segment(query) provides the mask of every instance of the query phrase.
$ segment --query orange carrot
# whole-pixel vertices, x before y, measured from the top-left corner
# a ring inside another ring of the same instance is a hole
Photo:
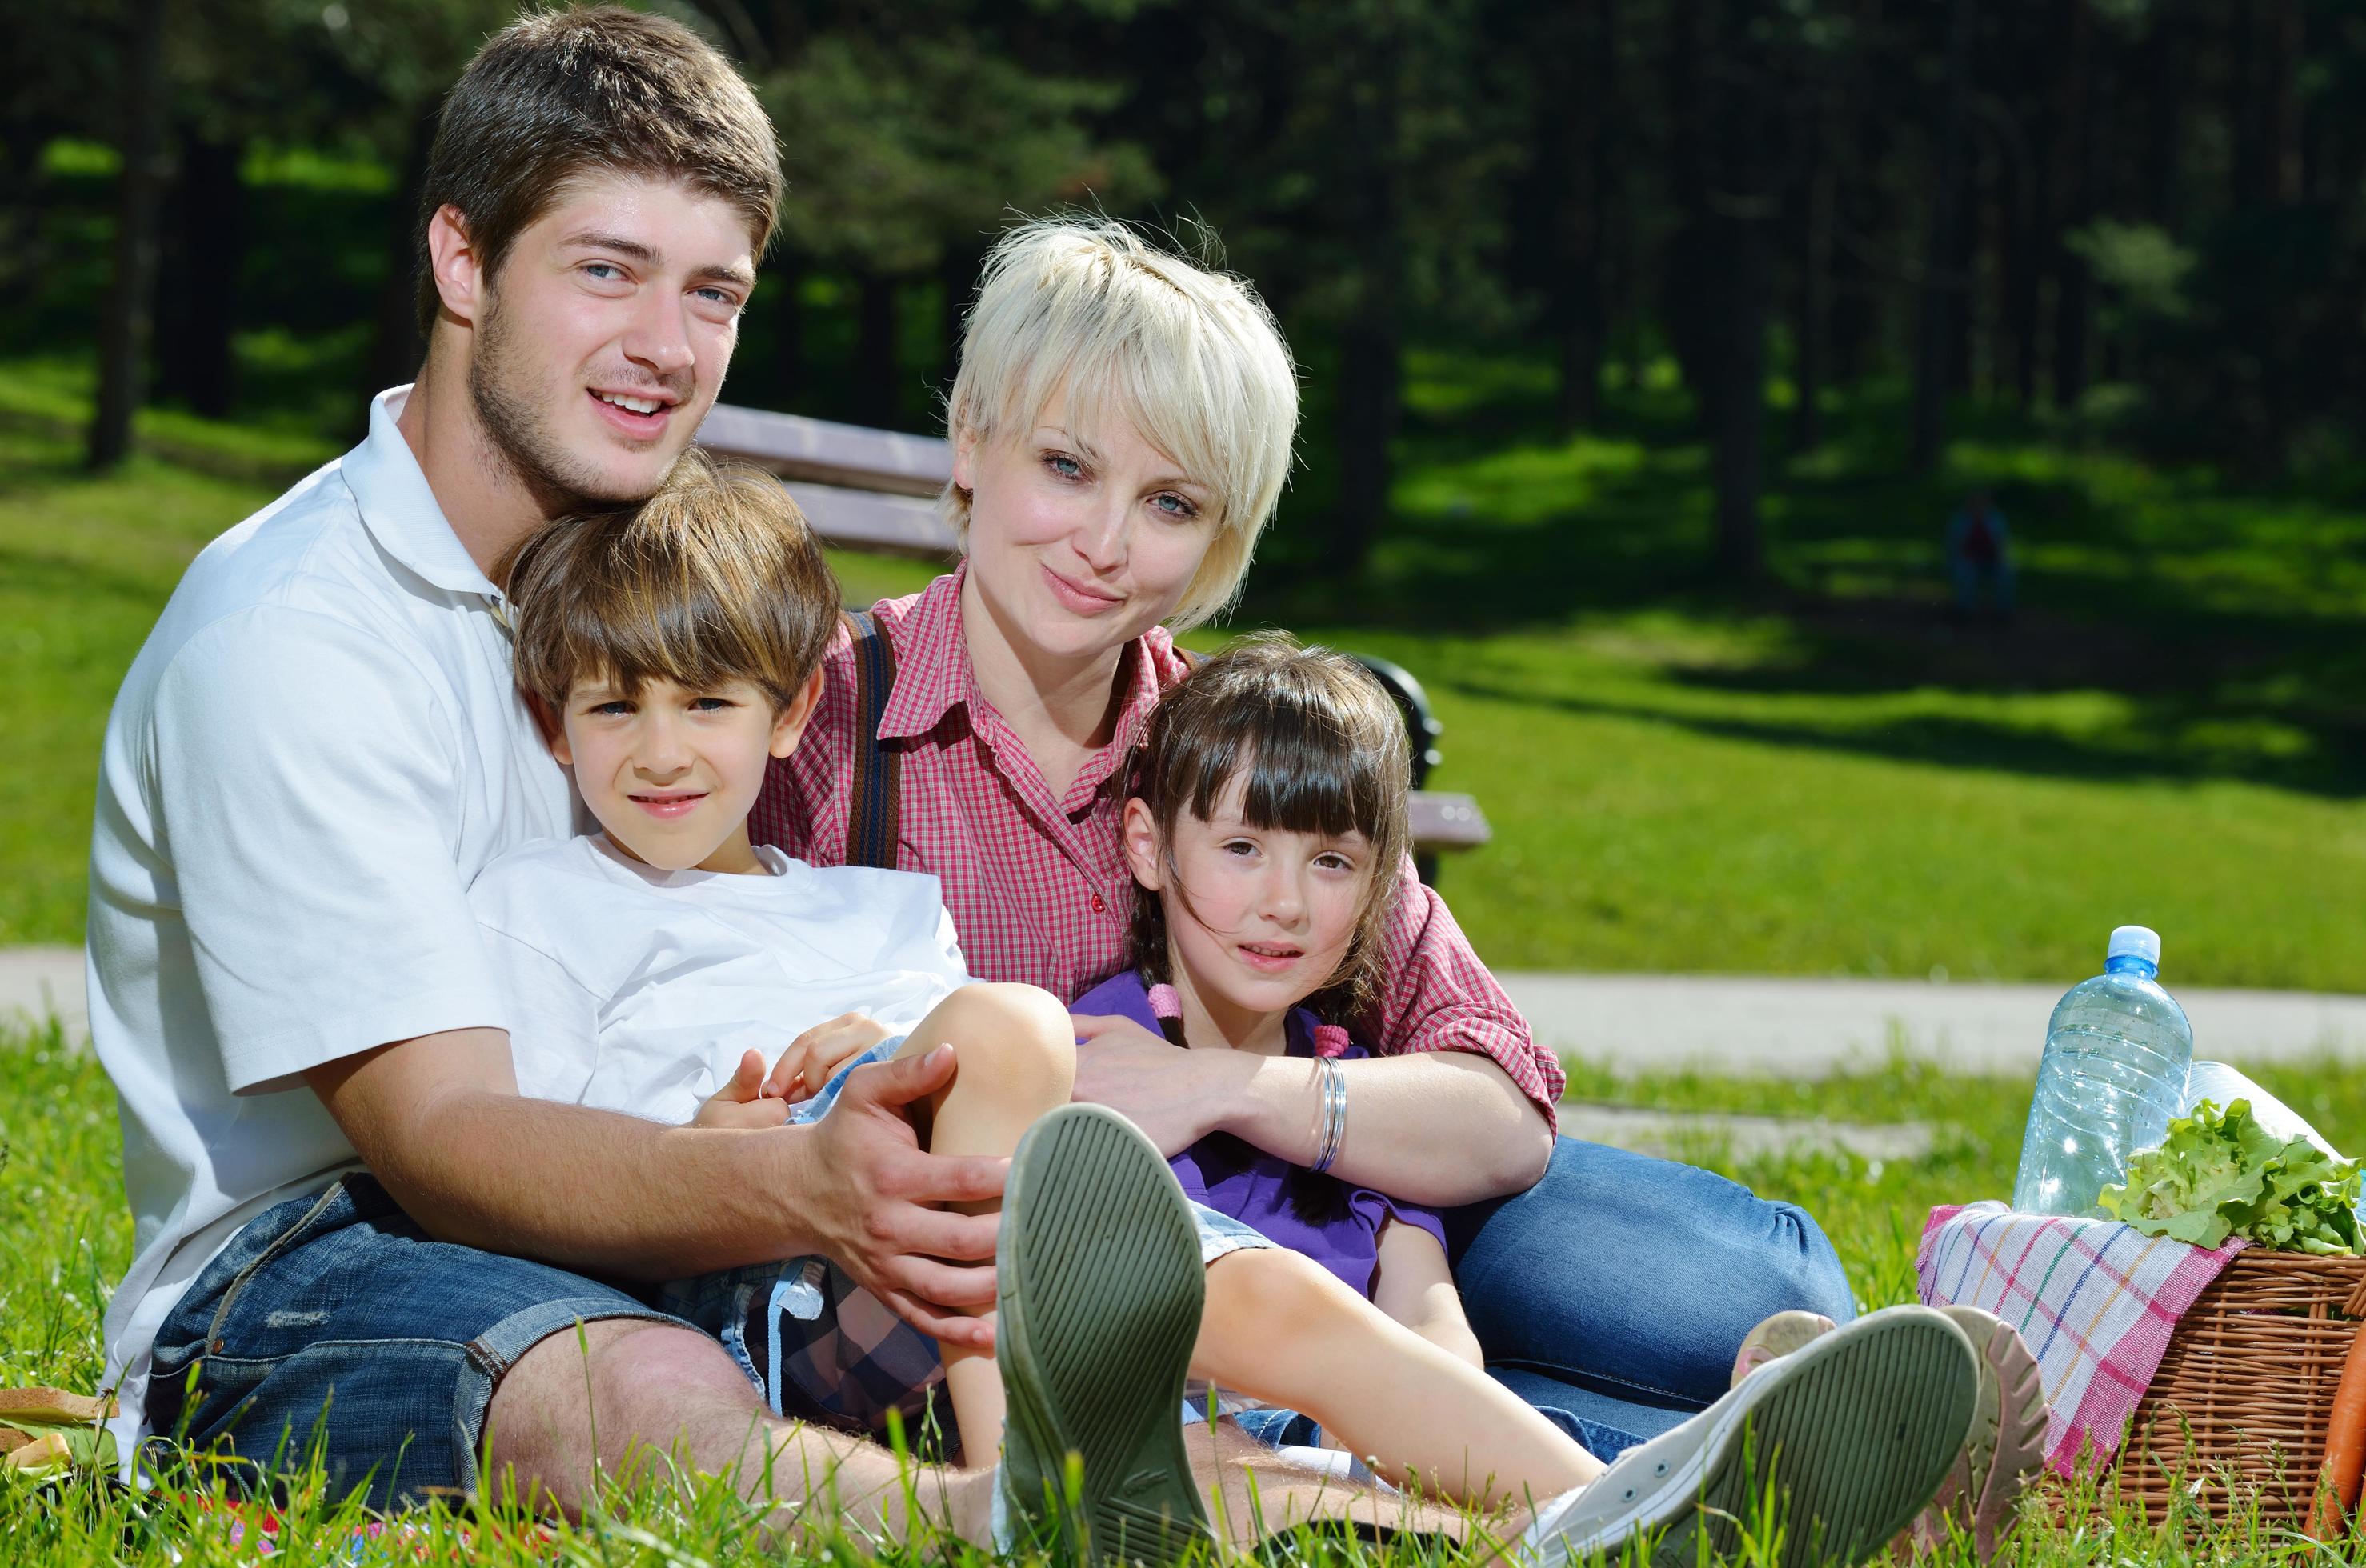
[[[2338,1533],[2360,1495],[2362,1471],[2366,1471],[2366,1328],[2361,1328],[2347,1355],[2330,1413],[2325,1458],[2304,1532],[2320,1541]]]

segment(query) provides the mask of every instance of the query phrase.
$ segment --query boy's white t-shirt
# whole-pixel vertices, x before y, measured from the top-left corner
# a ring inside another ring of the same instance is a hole
[[[374,401],[366,440],[198,553],[126,676],[106,730],[97,789],[88,917],[89,1028],[118,1097],[135,1256],[106,1316],[109,1381],[120,1384],[119,1449],[128,1463],[143,1418],[150,1354],[158,1326],[196,1277],[248,1219],[360,1162],[301,1075],[306,1069],[386,1043],[444,1030],[510,1023],[466,890],[477,871],[511,848],[573,830],[572,792],[515,692],[509,643],[491,610],[500,596],[453,532],[397,423],[408,388]]]
[[[491,964],[507,998],[512,1047],[521,1093],[679,1123],[688,1121],[752,1047],[770,1067],[797,1034],[845,1012],[863,1013],[900,1035],[969,977],[935,876],[858,867],[816,868],[765,845],[756,851],[771,874],[660,871],[625,857],[599,835],[530,845],[492,863],[469,889]]]

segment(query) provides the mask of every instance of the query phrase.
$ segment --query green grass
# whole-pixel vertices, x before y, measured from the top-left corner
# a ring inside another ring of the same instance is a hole
[[[1339,585],[1316,570],[1320,471],[1286,509],[1239,625],[1268,621],[1403,661],[1425,682],[1447,728],[1437,787],[1474,792],[1496,827],[1494,844],[1448,864],[1443,886],[1482,953],[1497,966],[2068,979],[2091,972],[2109,927],[2139,919],[2165,931],[2171,982],[2366,991],[2366,905],[2348,896],[2366,873],[2366,513],[2341,498],[2245,493],[2203,472],[2167,474],[2078,446],[2074,432],[1971,423],[1939,481],[1905,481],[1882,434],[1903,423],[1877,396],[1837,414],[1832,443],[1779,465],[1767,505],[1775,581],[1740,595],[1705,584],[1709,506],[1703,457],[1664,386],[1622,395],[1604,430],[1565,441],[1540,427],[1547,381],[1520,363],[1416,355],[1397,513],[1364,580]],[[337,447],[353,409],[278,398],[259,423],[223,427],[163,411],[142,422],[148,453],[104,480],[75,467],[88,373],[76,362],[16,362],[0,379],[0,649],[14,677],[0,692],[0,719],[37,761],[0,777],[0,943],[78,940],[95,750],[117,682],[188,554]],[[1955,490],[1977,479],[1998,489],[2023,548],[2025,615],[2012,628],[1954,627],[1940,615],[1932,541]],[[241,345],[248,367],[300,385],[332,349],[259,336]],[[914,563],[839,558],[855,601],[925,580]]]
[[[1938,1134],[1930,1157],[1887,1168],[1846,1156],[1808,1152],[1737,1163],[1713,1144],[1685,1152],[1769,1196],[1802,1203],[1821,1221],[1846,1262],[1856,1295],[1868,1307],[1913,1299],[1912,1250],[1930,1205],[2003,1193],[2017,1153],[2026,1084],[1953,1076],[1901,1055],[1866,1071],[1808,1085],[1680,1074],[1629,1077],[1576,1063],[1573,1095],[1671,1110],[1733,1110],[1866,1122],[1925,1121]],[[100,1304],[130,1258],[130,1224],[122,1203],[112,1093],[94,1058],[55,1034],[0,1030],[0,1226],[12,1243],[0,1253],[0,1386],[32,1382],[91,1389],[101,1372]],[[408,1536],[377,1536],[362,1561],[540,1562],[680,1568],[767,1562],[779,1555],[752,1536],[750,1517],[718,1486],[690,1483],[616,1494],[603,1515],[539,1540],[530,1520],[499,1508],[407,1517]],[[227,1568],[256,1560],[228,1539],[226,1517],[203,1494],[130,1501],[72,1492],[39,1500],[0,1484],[0,1562],[89,1568],[115,1562]],[[2089,1494],[2047,1492],[2003,1561],[2034,1568],[2220,1562],[2252,1568],[2307,1555],[2291,1538],[2238,1527],[2187,1541]],[[2262,1069],[2259,1080],[2342,1141],[2366,1123],[2366,1077],[2327,1065]],[[299,1478],[284,1515],[294,1562],[344,1558],[354,1529],[372,1524],[355,1507],[332,1506]],[[1302,1542],[1302,1560],[1327,1568],[1420,1568],[1440,1557],[1412,1545],[1372,1550]],[[941,1544],[906,1558],[968,1562],[976,1554]],[[2366,1541],[2355,1539],[2325,1562],[2359,1561]],[[1968,1568],[1968,1546],[1939,1557],[1940,1568]]]

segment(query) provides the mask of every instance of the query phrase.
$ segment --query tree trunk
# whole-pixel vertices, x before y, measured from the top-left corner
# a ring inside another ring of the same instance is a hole
[[[2097,112],[2096,47],[2089,8],[2083,4],[2068,7],[2068,43],[2063,53],[2060,109],[2056,122],[2062,128],[2062,209],[2055,225],[2054,273],[2056,281],[2051,365],[2054,405],[2064,412],[2077,407],[2088,386],[2092,293],[2091,275],[2083,258],[2063,242],[2068,234],[2083,228],[2092,216],[2095,193],[2095,148],[2104,118]]]
[[[96,415],[89,435],[87,460],[94,469],[116,466],[130,450],[133,417],[143,400],[145,363],[150,343],[166,157],[164,143],[166,100],[163,44],[164,0],[136,0],[129,8],[125,44],[122,154],[112,279],[101,322]]]
[[[1387,513],[1391,474],[1391,448],[1402,416],[1401,345],[1392,303],[1376,288],[1367,304],[1346,326],[1341,336],[1340,381],[1337,402],[1338,512],[1334,529],[1335,568],[1350,576],[1366,563]]]
[[[1354,123],[1361,159],[1350,208],[1357,232],[1366,239],[1366,258],[1342,335],[1336,437],[1340,469],[1337,513],[1334,521],[1335,565],[1343,575],[1361,570],[1386,519],[1391,488],[1392,449],[1402,415],[1402,347],[1399,316],[1402,290],[1401,211],[1395,168],[1397,127],[1394,94],[1384,91],[1355,98]],[[1393,85],[1396,40],[1388,39],[1375,51],[1375,80]]]
[[[425,215],[421,211],[427,165],[440,115],[441,100],[433,96],[412,115],[404,151],[400,186],[383,238],[383,277],[379,287],[366,386],[374,391],[414,380],[422,365],[428,341],[419,321],[419,302],[423,277]]]
[[[1820,446],[1825,438],[1821,405],[1829,352],[1832,258],[1838,180],[1837,152],[1831,107],[1831,88],[1821,89],[1808,126],[1804,177],[1804,228],[1796,334],[1795,395],[1790,436],[1792,450],[1804,452]]]
[[[769,268],[774,285],[767,292],[773,335],[772,395],[778,407],[792,407],[806,389],[806,323],[802,294],[806,269],[803,256],[787,243],[779,244]]]
[[[1944,85],[1923,267],[1917,309],[1917,344],[1910,459],[1913,471],[1926,475],[1935,468],[1944,440],[1945,400],[1955,380],[1951,360],[1956,336],[1955,316],[1963,308],[1966,271],[1960,221],[1964,206],[1966,120],[1974,21],[1973,0],[1951,0]]]
[[[1709,377],[1715,390],[1707,400],[1716,521],[1715,567],[1718,576],[1733,582],[1754,582],[1765,574],[1765,551],[1760,508],[1763,485],[1766,330],[1773,288],[1771,220],[1775,205],[1770,145],[1780,119],[1753,80],[1726,83],[1712,110],[1718,138],[1714,191],[1707,194],[1702,232],[1711,239],[1724,279],[1709,298],[1717,301]],[[1750,0],[1728,0],[1718,41],[1728,49],[1749,35]]]
[[[857,334],[853,372],[850,381],[854,422],[887,429],[898,423],[899,383],[895,280],[867,270],[858,276]]]
[[[1560,117],[1563,125],[1561,182],[1556,196],[1556,264],[1552,288],[1559,360],[1558,425],[1564,435],[1595,422],[1606,332],[1608,186],[1613,175],[1606,127],[1616,80],[1611,0],[1594,0],[1581,6],[1575,50],[1579,73],[1572,99]]]
[[[983,257],[965,246],[950,246],[939,264],[938,271],[941,288],[937,393],[941,398],[948,395],[958,371],[966,317],[975,294]]]
[[[248,231],[241,172],[244,149],[238,141],[211,140],[192,127],[181,132],[179,173],[168,191],[155,332],[156,387],[159,396],[184,400],[193,412],[210,419],[227,419],[232,404],[238,290]]]
[[[1729,222],[1729,279],[1724,297],[1726,322],[1718,356],[1718,392],[1714,400],[1713,460],[1717,525],[1716,565],[1718,576],[1733,581],[1754,581],[1765,574],[1765,552],[1759,506],[1763,481],[1763,393],[1765,376],[1765,332],[1771,286],[1770,247],[1763,222],[1742,217]]]

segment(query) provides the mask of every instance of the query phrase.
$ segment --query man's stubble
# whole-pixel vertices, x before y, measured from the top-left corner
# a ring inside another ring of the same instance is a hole
[[[577,458],[553,431],[549,419],[523,385],[535,372],[521,361],[517,336],[495,292],[488,298],[468,367],[468,385],[477,421],[490,448],[485,456],[512,473],[548,517],[644,499],[660,486],[670,464],[645,487],[616,489],[594,467]]]

